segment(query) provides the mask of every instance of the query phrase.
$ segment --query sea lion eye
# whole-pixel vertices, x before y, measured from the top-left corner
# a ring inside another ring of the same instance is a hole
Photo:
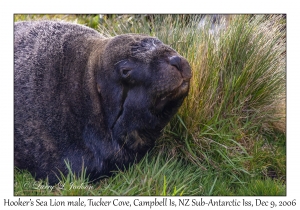
[[[122,68],[121,70],[121,74],[123,78],[126,78],[130,75],[131,69],[127,68]]]
[[[134,67],[135,66],[133,62],[129,60],[122,60],[120,61],[115,64],[117,69],[117,71],[120,75],[122,79],[125,79],[129,77]]]

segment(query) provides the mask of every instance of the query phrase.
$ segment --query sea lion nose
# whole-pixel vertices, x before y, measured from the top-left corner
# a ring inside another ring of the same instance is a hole
[[[181,66],[181,58],[178,56],[171,56],[173,57],[169,57],[169,61],[171,65],[176,67],[179,71],[182,71]]]
[[[183,78],[187,80],[189,80],[191,77],[191,69],[188,62],[187,61],[187,60],[178,56],[171,56],[170,58],[169,56],[169,61],[170,65],[174,66],[175,67],[180,71]]]

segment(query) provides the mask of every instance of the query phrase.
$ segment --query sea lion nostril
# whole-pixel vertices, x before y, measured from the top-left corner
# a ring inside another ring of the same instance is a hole
[[[169,57],[169,60],[170,64],[174,66],[180,71],[182,70],[181,67],[181,58],[178,56],[171,56],[173,57]]]

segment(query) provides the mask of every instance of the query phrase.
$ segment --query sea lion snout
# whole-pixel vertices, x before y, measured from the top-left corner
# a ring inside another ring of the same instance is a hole
[[[181,74],[183,78],[184,81],[189,81],[192,75],[191,74],[191,69],[187,61],[183,58],[177,55],[173,55],[175,56],[171,56],[167,59],[169,59],[169,64],[177,68],[175,69],[178,70]]]
[[[169,61],[171,65],[176,67],[178,69],[176,70],[182,71],[181,64],[181,58],[178,56],[171,56],[173,57],[169,57]]]

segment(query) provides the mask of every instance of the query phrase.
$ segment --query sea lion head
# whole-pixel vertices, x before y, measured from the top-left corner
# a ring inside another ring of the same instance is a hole
[[[180,55],[172,48],[164,44],[156,38],[142,35],[130,34],[122,35],[109,39],[101,56],[100,67],[97,73],[97,87],[102,101],[106,123],[112,134],[112,138],[126,146],[140,151],[148,149],[159,135],[161,131],[180,107],[189,90],[189,83],[191,76],[191,69],[187,60]]]

